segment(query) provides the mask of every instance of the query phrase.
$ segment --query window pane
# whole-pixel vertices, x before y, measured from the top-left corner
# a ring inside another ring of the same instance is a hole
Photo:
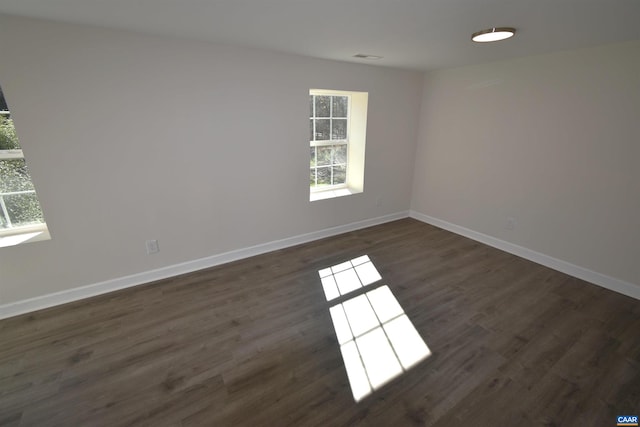
[[[5,99],[1,87],[0,90],[0,110],[5,111],[9,111],[9,109]]]
[[[0,150],[20,149],[20,147],[13,122],[13,120],[6,115],[2,114],[4,115],[0,115]],[[0,101],[4,103],[4,99],[0,95]]]
[[[43,215],[24,158],[0,159],[0,229],[4,229],[35,224],[44,223]],[[20,147],[13,122],[8,114],[1,114],[0,119],[0,150],[19,150]],[[9,112],[1,88],[0,91],[0,109]],[[21,157],[19,152],[12,154]]]
[[[314,136],[313,123],[313,119],[311,119],[310,122],[310,139],[308,140],[312,141],[314,140]]]
[[[337,140],[343,140],[347,139],[347,119],[333,119],[332,122],[333,125],[332,130],[332,139]]]
[[[332,96],[333,108],[333,112],[332,117],[347,117],[348,107],[348,97],[344,96]]]
[[[4,212],[1,208],[0,211],[0,229],[3,229],[8,228],[8,223],[7,219],[4,214]]]
[[[315,181],[316,173],[314,168],[313,168],[311,169],[310,170],[310,187],[315,187]]]
[[[315,96],[316,117],[330,117],[330,104],[331,96]]]
[[[333,163],[336,164],[345,164],[347,159],[347,146],[345,145],[334,145],[334,158]]]
[[[4,202],[10,218],[13,227],[39,223],[43,223],[44,221],[41,209],[35,193],[30,193],[7,196],[3,196]],[[6,218],[0,225],[0,228],[7,228]]]
[[[315,136],[315,140],[330,140],[330,119],[318,119],[314,122],[316,122]]]
[[[0,194],[10,192],[30,190],[34,190],[24,159],[12,159],[10,160],[0,160]]]
[[[310,95],[310,117],[314,117],[313,110],[314,96],[312,95]]]
[[[310,167],[315,167],[316,165],[316,147],[310,147]]]
[[[345,166],[334,166],[333,169],[333,184],[335,185],[342,184],[346,183],[346,170]]]
[[[317,184],[320,185],[330,185],[331,183],[331,167],[329,166],[327,167],[321,167],[317,168]]]
[[[330,165],[331,163],[332,146],[327,146],[325,147],[316,147],[317,149],[317,156],[316,160],[318,165]]]

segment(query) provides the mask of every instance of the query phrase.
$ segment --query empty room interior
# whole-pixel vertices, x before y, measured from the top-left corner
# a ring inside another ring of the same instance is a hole
[[[164,1],[2,0],[0,10],[0,426],[544,426],[639,425],[640,400],[640,2],[633,0],[438,0],[420,1],[168,0]]]

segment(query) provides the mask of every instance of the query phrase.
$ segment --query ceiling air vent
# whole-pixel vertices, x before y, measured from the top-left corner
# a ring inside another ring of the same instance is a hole
[[[382,56],[372,55],[362,54],[360,53],[352,56],[355,58],[357,58],[371,60],[378,60],[383,58]]]

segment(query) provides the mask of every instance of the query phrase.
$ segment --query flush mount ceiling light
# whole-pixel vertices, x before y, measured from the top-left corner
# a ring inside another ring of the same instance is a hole
[[[501,27],[495,28],[496,27],[484,30],[473,33],[471,38],[473,42],[484,43],[497,41],[504,40],[510,38],[514,36],[516,31],[514,28],[508,27]]]

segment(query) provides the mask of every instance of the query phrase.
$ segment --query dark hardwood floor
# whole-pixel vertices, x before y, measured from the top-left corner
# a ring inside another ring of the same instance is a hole
[[[616,416],[640,413],[640,302],[417,221],[404,219],[166,280],[0,321],[0,426],[414,426],[616,426]],[[367,253],[431,350],[432,356],[358,403],[354,402],[318,272],[322,269]]]

